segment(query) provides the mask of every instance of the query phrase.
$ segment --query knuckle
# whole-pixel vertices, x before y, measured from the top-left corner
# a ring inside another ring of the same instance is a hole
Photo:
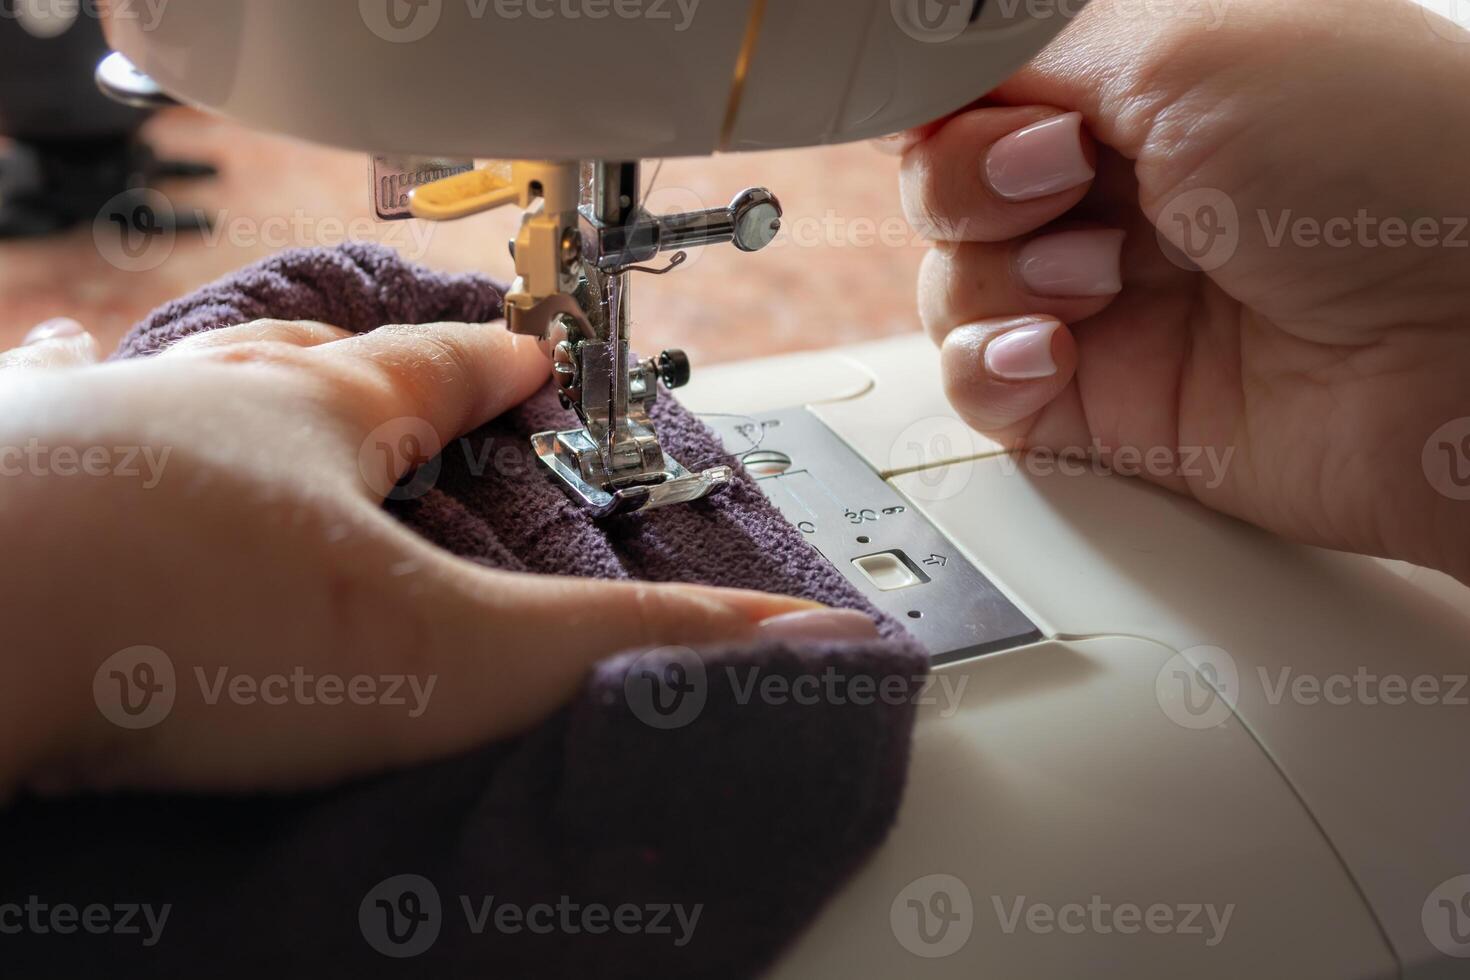
[[[393,342],[386,345],[371,360],[381,380],[382,388],[393,395],[412,414],[429,418],[430,411],[444,402],[443,392],[474,377],[473,357],[458,342],[426,327],[394,327],[388,339]]]
[[[350,332],[323,323],[311,321],[285,321],[273,320],[262,323],[262,332],[266,339],[273,339],[300,344],[325,342],[349,336]]]
[[[661,591],[652,586],[640,583],[634,585],[629,589],[627,609],[630,623],[634,635],[638,637],[640,642],[657,642],[663,623],[666,618],[666,606]]]
[[[926,254],[920,268],[919,306],[922,320],[928,327],[949,326],[958,318],[967,317],[976,306],[978,298],[985,293],[986,272],[970,260],[977,250],[970,245],[938,244]]]
[[[705,596],[679,585],[636,583],[630,586],[628,612],[636,634],[643,643],[702,642],[737,635],[747,623],[735,609],[712,596]]]
[[[300,368],[305,365],[304,352],[299,346],[280,340],[253,340],[240,343],[200,348],[199,354],[216,363],[261,366]]]
[[[946,239],[942,232],[946,224],[943,217],[944,209],[936,166],[927,158],[928,154],[922,151],[913,155],[917,158],[910,164],[905,165],[901,197],[907,219],[917,233],[927,239],[934,241],[942,241]]]
[[[315,362],[315,374],[319,383],[318,396],[324,407],[346,420],[355,430],[370,431],[386,419],[405,414],[402,393],[389,374],[374,362],[347,358],[321,358]]]

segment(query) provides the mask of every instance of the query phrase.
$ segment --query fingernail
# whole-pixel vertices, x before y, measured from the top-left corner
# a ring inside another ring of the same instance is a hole
[[[1121,290],[1121,251],[1126,232],[1119,230],[1081,230],[1051,234],[1032,240],[1022,248],[1017,257],[1018,274],[1025,287],[1035,295],[1058,298],[1081,298],[1113,295]]]
[[[907,133],[900,132],[881,137],[874,138],[870,140],[871,145],[880,152],[888,155],[899,156],[903,154],[907,148],[908,144]]]
[[[1037,199],[1077,187],[1093,179],[1096,172],[1084,153],[1081,129],[1082,115],[1074,112],[1043,120],[1008,135],[995,143],[986,156],[985,171],[988,184],[1000,197],[1017,202]]]
[[[26,334],[22,342],[22,346],[34,344],[53,339],[65,337],[78,336],[85,332],[83,326],[76,320],[69,318],[54,318],[37,325]]]
[[[1057,368],[1052,352],[1052,341],[1060,322],[1053,320],[1038,320],[1013,329],[991,340],[986,347],[984,358],[987,371],[998,379],[1015,381],[1047,378],[1056,374]]]
[[[791,613],[765,620],[758,627],[762,638],[787,642],[864,641],[879,639],[879,634],[876,625],[870,617],[856,610],[824,609]]]

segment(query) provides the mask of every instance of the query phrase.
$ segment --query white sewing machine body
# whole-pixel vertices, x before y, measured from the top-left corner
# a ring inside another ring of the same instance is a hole
[[[1378,562],[1288,545],[1139,481],[1092,473],[1032,472],[959,424],[943,401],[933,347],[917,338],[709,370],[683,398],[695,411],[799,420],[762,438],[773,500],[809,467],[844,466],[887,503],[875,507],[839,486],[813,525],[829,557],[891,612],[911,605],[916,633],[975,633],[944,656],[935,703],[921,710],[909,788],[893,837],[796,942],[776,977],[1276,977],[1364,980],[1465,976],[1470,947],[1470,807],[1470,692],[1456,687],[1470,658],[1470,618]],[[938,0],[710,0],[685,24],[619,16],[539,18],[524,4],[450,0],[173,0],[159,24],[114,18],[112,42],[170,94],[266,128],[374,152],[610,161],[841,141],[885,134],[955,110],[1008,75],[1063,26],[1062,5]],[[952,585],[962,573],[984,580],[985,615]],[[1362,670],[1380,679],[1371,699],[1337,682]],[[627,337],[614,328],[597,334],[608,366]],[[636,198],[614,196],[608,211],[638,212]]]
[[[638,159],[843,142],[885,135],[938,117],[972,100],[1018,68],[1064,26],[1080,3],[1005,3],[980,0],[329,0],[172,0],[158,17],[114,15],[107,29],[112,44],[172,95],[266,129],[363,151],[524,159]]]
[[[536,454],[573,497],[598,516],[683,504],[723,490],[732,476],[727,465],[692,471],[664,451],[649,412],[661,385],[676,389],[691,376],[687,356],[674,349],[634,363],[629,338],[631,273],[668,273],[694,248],[729,243],[748,253],[767,246],[781,227],[780,199],[765,188],[748,188],[726,207],[655,217],[644,209],[640,159],[851,140],[890,133],[941,116],[988,90],[1065,25],[1069,12],[1057,6],[963,0],[723,0],[700,11],[701,0],[371,0],[301,3],[296,0],[187,0],[144,19],[127,3],[112,5],[107,36],[121,50],[98,66],[98,85],[119,100],[147,104],[174,97],[263,127],[372,152],[378,215],[449,221],[515,203],[524,213],[512,248],[517,274],[506,296],[507,328],[544,342],[554,361],[553,377],[578,426],[531,437]],[[495,166],[474,170],[475,157],[515,158],[506,175]],[[663,269],[649,263],[662,253],[670,255]]]
[[[917,335],[884,343],[708,369],[680,398],[698,414],[737,413],[759,420],[801,404],[943,533],[952,545],[949,566],[923,566],[932,579],[898,591],[908,605],[935,613],[930,596],[957,556],[972,562],[1035,624],[1041,638],[943,666],[918,723],[909,787],[891,839],[799,940],[774,978],[1284,977],[1325,980],[1462,977],[1470,963],[1441,953],[1446,946],[1470,957],[1465,897],[1470,891],[1470,808],[1470,592],[1438,576],[1284,542],[1136,479],[1022,462],[966,430],[943,401],[933,344]],[[880,517],[846,527],[861,554],[908,549]],[[764,442],[791,457],[788,476],[804,469],[803,452],[777,429]]]

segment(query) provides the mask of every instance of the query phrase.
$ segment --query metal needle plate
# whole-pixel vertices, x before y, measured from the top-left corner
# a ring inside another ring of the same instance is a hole
[[[807,540],[879,609],[900,621],[929,652],[935,666],[1023,645],[1042,638],[1036,626],[903,496],[898,493],[811,412],[799,407],[750,417],[710,416],[703,419],[746,466],[770,499],[805,536]],[[897,573],[875,579],[855,563],[862,558],[870,569],[885,568]],[[881,588],[879,583],[913,582],[898,588]]]

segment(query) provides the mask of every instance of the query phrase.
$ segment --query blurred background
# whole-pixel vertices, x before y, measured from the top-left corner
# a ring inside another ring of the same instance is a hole
[[[263,134],[183,108],[150,113],[118,107],[96,92],[91,72],[106,50],[96,14],[97,0],[0,0],[0,349],[15,345],[34,324],[62,314],[81,320],[108,349],[138,320],[162,303],[278,250],[368,240],[389,245],[411,260],[448,271],[479,271],[506,282],[513,273],[506,245],[520,220],[512,208],[450,224],[374,220],[367,157]],[[903,220],[897,190],[898,160],[869,144],[665,162],[647,204],[655,213],[721,206],[746,185],[767,185],[786,208],[785,228],[771,248],[752,256],[725,249],[696,249],[676,274],[640,281],[633,308],[635,345],[644,351],[683,347],[699,364],[848,344],[918,329],[913,299],[917,269],[925,248]],[[1470,26],[1470,0],[1418,0],[1424,6]]]
[[[62,314],[82,321],[109,350],[136,321],[162,303],[283,248],[337,245],[346,239],[382,242],[417,262],[448,271],[479,271],[506,282],[513,274],[507,246],[520,218],[512,208],[450,224],[375,221],[367,157],[266,135],[185,108],[151,114],[117,107],[97,93],[90,73],[105,49],[92,0],[0,0],[0,348],[14,346],[34,324]],[[766,251],[749,256],[732,249],[699,249],[674,275],[640,280],[633,304],[635,346],[645,351],[681,347],[702,364],[803,349],[832,347],[917,329],[914,279],[924,248],[903,219],[897,192],[898,161],[868,143],[841,147],[649,163],[644,182],[657,175],[647,207],[656,212],[723,206],[746,185],[766,185],[781,198],[787,214],[782,236]]]

